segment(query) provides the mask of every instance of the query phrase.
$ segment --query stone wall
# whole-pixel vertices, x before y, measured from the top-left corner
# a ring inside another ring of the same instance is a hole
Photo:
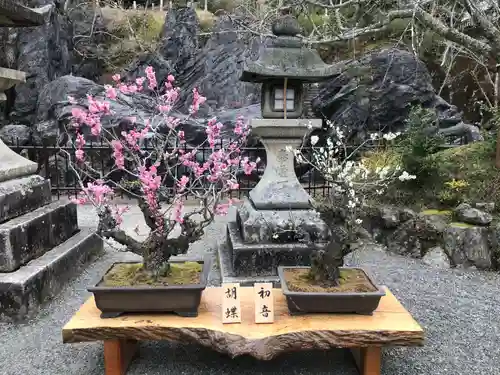
[[[365,227],[371,234],[375,240],[387,246],[388,251],[398,254],[421,259],[427,264],[441,268],[458,267],[474,267],[485,270],[500,270],[500,221],[493,216],[494,205],[490,203],[486,204],[477,203],[474,207],[467,204],[462,204],[453,210],[426,210],[418,213],[409,209],[389,206],[382,206],[369,209],[364,220]]]

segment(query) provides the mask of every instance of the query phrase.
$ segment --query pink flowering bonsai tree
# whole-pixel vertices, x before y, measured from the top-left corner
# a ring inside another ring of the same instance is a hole
[[[105,86],[105,97],[99,98],[88,95],[86,109],[76,106],[72,109],[72,120],[68,130],[76,152],[71,167],[78,177],[81,193],[75,200],[79,204],[92,204],[98,212],[98,234],[107,239],[112,239],[143,258],[143,267],[152,277],[167,276],[170,270],[169,261],[170,256],[186,253],[190,244],[200,239],[204,232],[204,228],[211,223],[216,215],[225,215],[229,207],[235,200],[230,198],[230,192],[239,188],[236,177],[241,171],[249,176],[257,164],[240,154],[249,134],[249,128],[242,118],[238,119],[234,129],[235,139],[223,139],[221,123],[215,118],[209,120],[206,126],[206,140],[204,144],[194,147],[187,147],[184,133],[180,128],[180,120],[170,114],[179,96],[179,89],[174,86],[174,77],[170,75],[165,84],[159,87],[152,66],[145,70],[146,76],[138,78],[133,82],[123,83],[119,75],[113,76],[114,84]],[[120,132],[113,128],[107,129],[102,126],[101,119],[111,113],[111,102],[123,100],[124,96],[145,91],[154,98],[156,109],[150,118],[128,118],[128,123],[133,124],[132,129]],[[111,147],[115,171],[119,171],[137,181],[140,186],[139,193],[130,191],[126,186],[109,178],[110,173],[105,175],[93,169],[87,158],[84,146],[88,140],[84,134]],[[119,227],[123,220],[122,216],[127,209],[113,204],[113,197],[118,189],[126,191],[137,199],[137,203],[150,232],[144,241],[139,241]],[[189,117],[193,119],[206,99],[194,88]],[[184,204],[188,196],[197,200],[200,206],[186,212]],[[207,158],[202,163],[195,159],[201,148],[209,149]],[[180,167],[186,172],[179,177],[175,172]],[[165,185],[167,181],[172,182],[165,197]],[[146,149],[142,146],[146,138],[151,146]],[[75,104],[74,99],[68,98]]]

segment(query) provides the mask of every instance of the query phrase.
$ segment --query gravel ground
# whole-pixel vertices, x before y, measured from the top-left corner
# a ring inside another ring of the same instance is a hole
[[[387,254],[375,247],[358,250],[347,262],[362,265],[371,271],[379,282],[387,285],[426,330],[427,338],[426,345],[421,348],[394,348],[384,351],[382,375],[500,375],[498,361],[500,357],[500,275],[486,272],[453,270],[441,271],[430,268],[415,260]],[[90,266],[52,301],[48,303],[34,320],[18,325],[0,323],[0,375],[103,375],[102,343],[94,343],[62,345],[61,328],[89,295],[85,288],[96,283],[111,264],[118,260],[130,259],[132,255],[109,248],[105,255]],[[185,375],[210,374],[224,375],[235,374],[346,375],[357,374],[352,361],[345,351],[296,353],[282,356],[269,362],[261,362],[246,357],[231,359],[205,348],[162,342],[141,343],[140,357],[132,362],[128,375]],[[216,241],[220,239],[224,223],[219,221],[209,228],[204,241],[194,245],[191,254],[198,254],[208,250],[214,253]],[[86,207],[79,211],[81,225],[90,225],[93,221]],[[125,221],[132,227],[141,220],[138,212],[131,212]],[[219,281],[215,271],[210,283],[215,284]]]

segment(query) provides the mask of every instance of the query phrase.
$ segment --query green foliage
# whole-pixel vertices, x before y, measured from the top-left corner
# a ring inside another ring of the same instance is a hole
[[[380,168],[388,167],[390,168],[395,167],[401,164],[401,156],[395,148],[388,147],[384,148],[379,148],[373,151],[369,151],[362,156],[362,161],[364,165],[369,171],[373,172]]]
[[[329,17],[324,15],[324,13],[312,13],[308,15],[302,13],[296,18],[303,29],[305,34],[308,35],[313,31],[314,25],[318,28],[322,27],[329,22]]]
[[[210,0],[212,1],[208,1],[207,6],[209,12],[216,13],[217,11],[222,10],[230,12],[236,9],[236,8],[239,4],[239,2],[238,1],[230,0]],[[199,4],[203,7],[203,2]]]
[[[466,191],[469,186],[468,182],[464,180],[459,180],[453,179],[450,181],[446,181],[442,190],[438,193],[438,197],[443,204],[450,206],[455,206],[459,204],[466,193]]]
[[[414,107],[410,112],[408,120],[409,128],[407,132],[403,137],[398,146],[399,152],[401,156],[402,169],[413,175],[417,175],[417,179],[413,181],[413,186],[418,186],[428,179],[433,177],[436,173],[436,164],[427,157],[439,151],[444,141],[443,137],[431,130],[437,126],[437,116],[434,110],[418,107]]]
[[[494,136],[487,135],[485,141],[470,144],[442,151],[429,157],[438,167],[439,178],[435,180],[435,188],[438,193],[445,187],[449,190],[453,189],[459,202],[495,202],[497,206],[500,204],[500,175],[494,165],[495,149],[496,144]],[[467,182],[466,186],[458,187],[456,182],[446,185],[446,183],[454,180]]]
[[[126,10],[110,8],[103,8],[102,13],[110,33],[113,37],[109,41],[102,49],[99,53],[103,58],[108,72],[116,72],[131,63],[139,54],[155,50],[163,27],[164,19],[164,12],[158,12],[139,10]]]
[[[210,32],[212,29],[214,25],[216,18],[212,12],[201,10],[197,10],[196,12],[199,20],[200,28],[202,32]]]

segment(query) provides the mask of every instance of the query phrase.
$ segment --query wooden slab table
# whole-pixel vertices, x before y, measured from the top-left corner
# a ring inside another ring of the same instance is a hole
[[[381,361],[381,346],[422,346],[424,341],[424,331],[387,288],[378,308],[372,316],[358,315],[314,314],[293,317],[288,314],[285,299],[280,289],[274,289],[275,303],[275,322],[271,324],[255,324],[253,288],[245,287],[240,288],[242,324],[222,324],[221,307],[223,293],[222,288],[206,288],[203,294],[197,318],[187,318],[166,314],[130,314],[110,319],[102,319],[92,296],[62,329],[63,343],[70,343],[96,341],[104,341],[105,375],[124,375],[136,351],[137,341],[146,340],[167,340],[205,345],[230,356],[250,355],[258,359],[269,360],[284,352],[298,351],[315,349],[350,348],[353,353],[361,375],[380,375]]]

